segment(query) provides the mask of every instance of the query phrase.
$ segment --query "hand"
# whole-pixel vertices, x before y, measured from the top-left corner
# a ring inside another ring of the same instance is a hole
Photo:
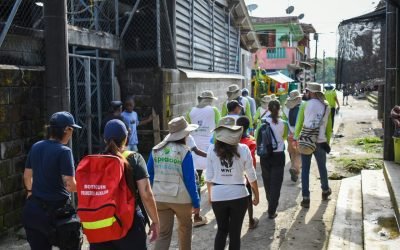
[[[27,191],[26,199],[28,199],[32,194],[32,192],[30,190],[28,193]]]
[[[148,123],[149,122],[153,120],[153,116],[151,114],[147,119]]]
[[[293,140],[292,143],[292,147],[295,149],[299,148],[298,147],[298,141],[297,140]]]
[[[257,206],[259,203],[259,198],[258,197],[254,197],[253,201],[252,202],[254,206]]]
[[[200,212],[200,208],[192,208],[192,214],[199,214]]]
[[[155,223],[153,222],[150,226],[150,228],[148,234],[150,238],[149,241],[152,242],[154,241],[159,237],[160,229],[159,223]]]

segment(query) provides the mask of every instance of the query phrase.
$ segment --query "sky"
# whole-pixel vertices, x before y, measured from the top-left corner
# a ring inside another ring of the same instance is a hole
[[[294,12],[290,15],[298,15],[303,14],[306,16],[300,21],[304,23],[309,23],[313,25],[319,35],[317,54],[318,58],[322,58],[323,52],[325,49],[326,57],[337,57],[337,44],[339,40],[338,30],[338,26],[341,21],[347,19],[354,17],[373,11],[380,0],[245,0],[246,4],[257,4],[258,8],[250,13],[251,16],[262,17],[267,17],[288,16],[285,11],[288,6],[294,6]],[[310,44],[312,57],[315,57],[315,42],[313,39]]]

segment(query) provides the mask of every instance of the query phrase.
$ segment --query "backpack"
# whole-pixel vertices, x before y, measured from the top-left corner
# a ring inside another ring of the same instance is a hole
[[[134,195],[127,185],[124,172],[124,160],[112,155],[88,155],[81,160],[77,168],[76,175],[78,201],[78,207],[77,212],[81,220],[84,232],[88,239],[89,243],[96,243],[122,239],[133,225],[135,206],[135,199]]]
[[[259,129],[258,135],[257,138],[257,155],[261,157],[271,157],[273,154],[274,150],[278,149],[277,148],[277,141],[273,131],[272,130],[270,123],[263,119],[263,122]]]

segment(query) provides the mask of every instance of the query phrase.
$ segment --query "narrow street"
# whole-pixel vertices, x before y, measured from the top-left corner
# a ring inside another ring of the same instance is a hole
[[[255,209],[255,216],[260,219],[258,227],[253,230],[248,230],[248,218],[246,214],[242,232],[242,249],[325,249],[328,243],[329,235],[332,225],[338,192],[340,185],[340,180],[330,180],[329,183],[333,193],[328,201],[322,201],[319,180],[319,176],[315,161],[313,160],[310,179],[311,199],[311,205],[309,209],[304,209],[299,205],[301,200],[301,185],[300,180],[296,183],[292,182],[288,171],[290,166],[289,161],[285,167],[285,174],[278,211],[278,217],[274,220],[267,219],[267,204],[261,176],[259,161],[257,167],[260,195],[260,203]],[[359,100],[349,97],[349,105],[342,107],[339,114],[336,118],[334,133],[340,134],[339,138],[333,139],[332,150],[327,162],[329,175],[338,170],[336,164],[335,158],[350,156],[354,154],[361,154],[359,149],[356,149],[353,143],[354,138],[372,136],[374,132],[380,125],[376,118],[376,112],[366,100]],[[211,206],[207,203],[206,188],[202,187],[202,209],[201,214],[207,217],[209,224],[193,230],[193,250],[212,249],[216,230],[216,221]],[[0,249],[18,249],[22,250],[29,249],[27,243],[13,235],[0,245]],[[175,230],[170,249],[178,249],[177,234]],[[88,249],[86,244],[84,249]]]

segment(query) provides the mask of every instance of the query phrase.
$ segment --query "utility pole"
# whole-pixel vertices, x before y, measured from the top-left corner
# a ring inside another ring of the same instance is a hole
[[[326,64],[325,59],[325,50],[323,50],[323,69],[322,82],[324,85],[325,81],[326,73],[325,68]]]
[[[314,33],[314,39],[316,43],[315,46],[315,60],[314,64],[315,62],[314,67],[314,82],[316,82],[317,67],[317,63],[318,59],[317,59],[318,39],[318,33]]]
[[[44,21],[45,63],[46,71],[45,69],[46,101],[47,118],[54,112],[65,110],[70,111],[70,98],[69,75],[68,45],[67,36],[66,0],[44,0],[44,13],[43,17]]]

